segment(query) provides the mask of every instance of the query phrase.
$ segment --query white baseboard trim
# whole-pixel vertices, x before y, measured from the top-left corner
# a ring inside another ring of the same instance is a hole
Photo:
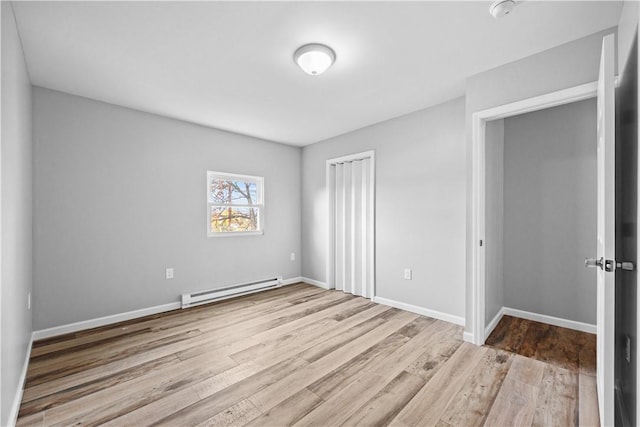
[[[503,307],[502,311],[504,315],[506,315],[549,324],[579,331],[596,334],[596,325],[550,316],[525,311],[506,307]]]
[[[434,318],[459,325],[464,326],[466,320],[462,317],[456,316],[425,308],[377,296],[374,296],[372,300],[376,303],[386,305],[404,310],[418,314]]]
[[[79,331],[103,326],[133,319],[169,311],[182,308],[180,302],[175,302],[156,306],[117,314],[101,317],[45,329],[34,331],[34,340],[38,340],[42,339]]]
[[[126,312],[73,323],[35,331],[33,339],[38,340],[79,331],[103,326],[146,316],[182,308],[180,302],[174,302],[167,304]],[[282,280],[283,286],[301,282],[306,280],[301,276]]]
[[[300,276],[292,278],[282,280],[282,285],[284,286],[294,284],[301,282],[302,282],[305,280]]]
[[[19,379],[18,384],[18,388],[15,395],[10,411],[8,420],[9,424],[7,424],[11,427],[16,425],[20,407],[23,396],[25,383],[26,383],[26,376],[28,367],[33,344],[34,340],[34,333],[32,333],[30,339],[27,349],[21,373]]]
[[[496,314],[494,317],[485,328],[483,340],[483,342],[488,338],[504,315],[504,311],[505,309],[503,306]]]
[[[473,335],[473,334],[474,333],[465,331],[463,334],[463,341],[466,342],[474,344]]]
[[[301,278],[303,282],[316,286],[326,289],[332,289],[324,282],[323,282],[313,279],[305,277],[303,277]]]

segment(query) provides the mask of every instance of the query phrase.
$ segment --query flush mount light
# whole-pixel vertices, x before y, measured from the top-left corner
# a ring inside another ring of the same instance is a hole
[[[325,45],[319,44],[308,44],[302,46],[295,51],[294,56],[295,63],[306,73],[312,75],[317,75],[321,74],[325,71],[332,65],[336,58],[335,52],[332,49]]]
[[[514,8],[516,4],[515,0],[497,0],[499,1],[494,1],[491,5],[489,9],[489,13],[496,19],[501,18],[511,13]]]

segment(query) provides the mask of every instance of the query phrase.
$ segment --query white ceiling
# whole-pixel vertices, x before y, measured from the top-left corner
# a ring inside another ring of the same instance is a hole
[[[93,2],[17,2],[13,3],[32,84],[286,144],[305,145],[464,95],[465,77],[616,25],[621,11],[621,2],[528,1],[520,3],[511,15],[499,21],[489,16],[487,2]],[[294,65],[292,55],[297,47],[314,41],[332,46],[338,58],[334,66],[321,76],[308,76]]]

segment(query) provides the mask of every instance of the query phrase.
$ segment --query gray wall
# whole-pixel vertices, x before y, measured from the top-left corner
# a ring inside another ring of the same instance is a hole
[[[595,257],[596,245],[596,99],[578,102],[504,119],[504,303],[508,307],[591,324],[596,323],[596,270],[584,268],[584,257]]]
[[[486,264],[485,279],[485,323],[488,324],[504,306],[504,271],[503,267],[504,251],[503,233],[504,229],[504,120],[496,120],[487,123],[485,137],[486,148],[485,157],[486,164],[485,179],[485,257]]]
[[[300,276],[300,256],[293,262],[289,260],[290,251],[300,254],[300,149],[212,129],[41,88],[34,88],[35,288],[34,328],[41,329],[176,301],[182,292],[211,288],[276,275],[292,278]],[[265,180],[265,234],[260,236],[207,237],[205,178],[207,170],[264,176]],[[164,279],[166,266],[175,268],[174,280]]]
[[[615,28],[600,32],[496,68],[470,77],[466,82],[466,120],[467,176],[466,226],[468,231],[466,243],[466,259],[471,260],[472,249],[475,244],[471,233],[472,215],[472,182],[471,178],[472,164],[471,152],[472,145],[471,116],[475,112],[559,90],[591,82],[597,80],[602,40],[604,35],[616,32]],[[472,300],[472,262],[466,262],[466,318],[471,319],[473,311]],[[471,322],[467,322],[465,330],[471,333]]]
[[[320,281],[326,281],[326,213],[325,160],[339,156],[376,149],[376,295],[385,298],[457,316],[464,316],[464,287],[465,185],[464,98],[459,98],[444,104],[384,122],[319,143],[304,147],[302,159],[303,183],[303,276]],[[413,281],[403,280],[404,267],[413,268]]]
[[[27,295],[32,289],[32,138],[31,88],[10,2],[1,2],[2,53],[1,86],[2,98],[0,162],[1,176],[1,278],[0,299],[1,303],[0,330],[1,352],[0,425],[8,425],[13,400],[22,386],[19,381],[32,331],[31,313],[27,308]]]

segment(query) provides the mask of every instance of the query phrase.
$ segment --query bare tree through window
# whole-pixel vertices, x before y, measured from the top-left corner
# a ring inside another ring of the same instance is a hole
[[[249,232],[260,231],[260,211],[262,203],[262,179],[258,177],[243,177],[227,174],[218,174],[209,172],[208,177],[208,196],[210,227],[210,233]]]

